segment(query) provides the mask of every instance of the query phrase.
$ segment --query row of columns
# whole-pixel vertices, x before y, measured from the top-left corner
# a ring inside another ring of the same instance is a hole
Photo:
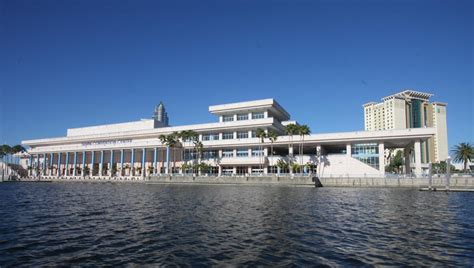
[[[104,164],[110,165],[110,169],[107,173],[108,176],[113,176],[115,175],[113,171],[114,165],[120,164],[120,172],[123,176],[124,168],[124,160],[127,149],[120,149],[120,162],[115,162],[115,150],[87,151],[77,152],[63,152],[55,153],[30,155],[30,176],[62,176],[77,176],[78,163],[80,164],[81,175],[85,177],[86,169],[87,168],[89,169],[89,175],[93,173],[93,169],[95,164],[98,164],[98,175],[96,176],[104,176],[103,167],[104,169]],[[135,155],[136,151],[141,151],[141,176],[145,176],[147,172],[146,169],[146,160],[147,152],[150,148],[143,148],[139,149],[128,149],[130,152],[130,175],[134,177],[135,169]],[[158,148],[153,148],[153,160],[152,164],[153,168],[153,174],[158,174]],[[170,160],[170,152],[169,148],[166,148],[166,157],[163,161],[166,175],[169,173]],[[105,162],[105,152],[110,152],[110,158],[108,163]],[[70,170],[71,161],[70,157],[71,153],[73,157],[72,161],[73,169],[71,173]],[[86,157],[89,152],[90,154],[90,162],[86,163]],[[79,163],[78,154],[82,152],[82,161]],[[96,163],[96,153],[100,154],[99,162]],[[52,171],[55,163],[57,163],[56,172]],[[65,160],[63,165],[62,157],[65,153]],[[62,165],[64,168],[64,173],[62,170]],[[48,162],[47,155],[49,155],[49,160]],[[87,167],[89,163],[90,167]]]
[[[78,152],[73,152],[73,169],[71,175],[69,171],[70,159],[70,152],[65,152],[66,156],[65,163],[65,174],[62,174],[61,166],[63,153],[49,153],[49,167],[47,161],[46,154],[37,154],[36,157],[30,156],[30,164],[33,168],[30,175],[38,176],[40,164],[42,167],[42,175],[57,176],[77,176]],[[103,176],[104,156],[106,151],[102,150],[101,151],[82,151],[82,162],[81,175],[85,177],[86,161],[86,154],[90,152],[91,154],[90,169],[89,174],[92,174],[95,162],[96,153],[100,152],[100,158],[98,170],[99,176]],[[135,157],[135,151],[141,151],[142,155],[141,160],[141,176],[146,176],[146,156],[147,148],[130,149],[130,158],[131,168],[130,175],[134,177]],[[415,173],[418,177],[422,174],[421,159],[421,140],[414,141],[414,155]],[[114,163],[115,150],[110,150],[110,159],[108,163],[110,165],[109,176],[114,176],[113,172],[113,164],[120,164],[120,173],[124,176],[124,161],[125,149],[120,149],[120,163]],[[385,159],[384,155],[385,147],[383,142],[378,144],[379,158],[379,170],[381,174],[385,174]],[[158,174],[158,148],[153,148],[153,174]],[[166,148],[164,163],[165,170],[165,174],[169,174],[170,154],[170,149]],[[407,172],[411,171],[409,150],[405,149],[405,168]],[[322,149],[319,144],[316,149],[319,164],[323,162],[322,155]],[[346,145],[346,153],[351,157],[352,149],[350,143]],[[55,154],[57,155],[57,169],[54,175],[53,169]],[[291,157],[293,154],[293,147],[289,146],[288,153]],[[268,156],[268,148],[264,148],[264,156]],[[219,165],[219,176],[222,172],[222,167]],[[264,175],[268,172],[267,167],[264,167]],[[220,149],[218,157],[222,157],[222,152]],[[251,173],[251,166],[247,172]],[[251,151],[249,148],[249,156],[251,156]],[[236,150],[234,150],[234,158],[236,155]],[[236,166],[234,169],[234,173],[236,173]],[[46,173],[49,168],[49,174]],[[32,160],[36,160],[35,164]]]

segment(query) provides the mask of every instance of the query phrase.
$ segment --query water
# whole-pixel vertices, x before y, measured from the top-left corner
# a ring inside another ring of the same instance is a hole
[[[305,188],[232,186],[168,185],[58,183],[0,183],[0,266],[99,265],[113,266],[154,264],[161,265],[226,265],[300,266],[315,265],[342,266],[381,265],[444,266],[472,266],[474,262],[474,193],[430,193],[407,189]]]

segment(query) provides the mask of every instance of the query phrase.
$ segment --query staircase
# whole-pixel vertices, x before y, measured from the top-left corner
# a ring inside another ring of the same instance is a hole
[[[323,162],[319,165],[318,176],[321,177],[383,177],[383,174],[379,170],[368,165],[352,157],[345,154],[330,154],[323,157]]]
[[[18,178],[23,178],[28,176],[28,171],[21,166],[21,165],[9,163],[0,162],[0,177],[2,177],[4,181],[5,180],[10,180]]]

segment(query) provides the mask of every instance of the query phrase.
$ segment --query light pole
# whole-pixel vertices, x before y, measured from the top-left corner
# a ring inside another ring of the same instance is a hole
[[[446,190],[449,191],[450,185],[450,168],[451,164],[450,166],[451,157],[449,156],[448,156],[446,162]]]

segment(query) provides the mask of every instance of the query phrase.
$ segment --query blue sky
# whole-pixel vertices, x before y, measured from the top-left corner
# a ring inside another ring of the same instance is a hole
[[[164,100],[172,125],[211,122],[217,120],[206,111],[209,105],[272,97],[278,100],[298,122],[309,124],[313,133],[363,130],[363,104],[407,88],[434,93],[434,100],[448,103],[449,146],[464,141],[473,142],[474,12],[473,1],[208,1],[105,1],[97,0],[43,1],[0,0],[0,58],[1,122],[0,143],[16,144],[26,139],[65,136],[67,128],[128,121],[151,117],[154,106]]]

